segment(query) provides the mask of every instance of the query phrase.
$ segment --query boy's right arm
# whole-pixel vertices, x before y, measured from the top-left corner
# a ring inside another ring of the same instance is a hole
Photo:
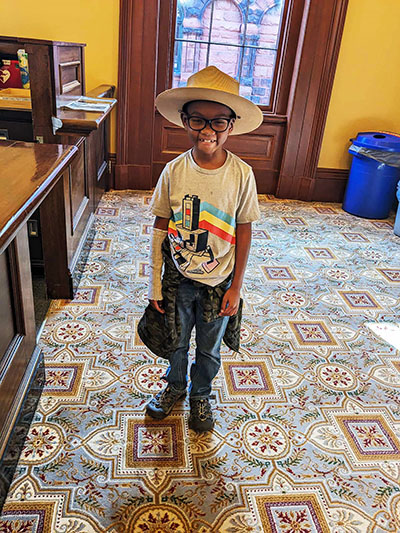
[[[165,312],[162,306],[162,298],[161,285],[162,267],[163,263],[161,246],[167,234],[169,219],[156,216],[153,226],[150,249],[150,264],[149,283],[148,298],[151,304],[158,312],[163,313]]]

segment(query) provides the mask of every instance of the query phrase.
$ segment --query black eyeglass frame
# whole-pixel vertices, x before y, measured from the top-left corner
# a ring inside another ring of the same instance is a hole
[[[222,133],[226,131],[229,127],[231,124],[231,122],[236,119],[233,117],[228,118],[226,117],[216,117],[212,119],[208,119],[194,115],[189,115],[185,113],[184,114],[184,115],[187,121],[187,123],[190,129],[194,131],[201,131],[209,125],[212,130],[217,133]],[[217,130],[213,127],[212,122],[220,120],[224,120],[228,121],[226,127],[222,130]],[[190,124],[190,119],[191,119],[193,118],[204,121],[204,125],[200,128],[193,128]]]

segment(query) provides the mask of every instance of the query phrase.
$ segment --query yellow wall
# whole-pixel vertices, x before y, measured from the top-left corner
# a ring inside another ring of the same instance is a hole
[[[15,2],[7,0],[0,0],[0,35],[5,35],[43,39],[86,43],[85,53],[86,89],[89,90],[103,83],[117,85],[118,57],[119,5],[119,0],[69,0],[65,2],[58,0],[19,0]],[[111,151],[115,153],[115,110],[111,122]]]
[[[351,159],[348,153],[349,139],[360,131],[383,130],[400,133],[400,0],[349,0],[348,8],[333,89],[319,163],[319,167],[336,168],[349,168]]]

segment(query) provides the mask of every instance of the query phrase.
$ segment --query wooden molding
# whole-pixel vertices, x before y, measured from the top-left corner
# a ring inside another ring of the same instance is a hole
[[[138,173],[138,180],[144,188],[151,188],[152,145],[153,141],[154,105],[156,86],[157,58],[159,25],[160,0],[148,0],[144,2],[137,0],[120,0],[120,7],[119,78],[118,83],[118,92],[119,102],[117,120],[117,159],[115,183],[117,189],[126,188],[133,188],[137,180],[132,181],[125,169],[127,165],[135,167]]]
[[[141,190],[149,190],[153,187],[151,177],[151,173],[152,165],[145,165],[128,164],[124,165],[115,165],[115,188],[118,190],[128,189]]]
[[[87,92],[86,95],[87,96],[95,98],[114,98],[115,90],[115,85],[107,84],[102,84],[98,86]]]
[[[302,39],[300,38],[296,64],[296,73],[292,85],[290,112],[288,118],[288,131],[276,196],[282,198],[291,198],[310,200],[314,197],[315,177],[337,61],[347,8],[348,0],[327,0],[323,2],[308,0],[304,14]]]
[[[318,167],[316,171],[316,179],[323,180],[342,180],[347,181],[349,174],[349,169],[329,168],[322,167]]]
[[[106,190],[115,189],[115,172],[117,157],[116,153],[109,153],[108,156],[108,174],[106,186]]]
[[[34,128],[35,141],[39,137],[43,138],[42,142],[47,143],[54,143],[54,137],[51,118],[56,115],[56,104],[54,84],[54,79],[52,75],[53,65],[53,60],[48,45],[33,45],[29,43],[24,47],[29,57],[30,79],[31,87],[37,88],[31,91],[32,109],[32,116]],[[44,101],[48,105],[43,105]]]
[[[313,193],[311,199],[312,201],[335,202],[342,203],[349,173],[349,169],[323,168],[317,168],[314,181],[313,179]]]

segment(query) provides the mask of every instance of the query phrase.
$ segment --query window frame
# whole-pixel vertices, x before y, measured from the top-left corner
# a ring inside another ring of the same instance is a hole
[[[255,103],[264,111],[271,111],[273,106],[272,104],[275,99],[276,83],[278,74],[280,59],[282,52],[283,34],[286,27],[288,14],[291,0],[281,0],[284,4],[280,20],[276,48],[269,48],[265,46],[252,45],[247,43],[247,29],[249,22],[248,16],[249,14],[250,0],[248,0],[245,12],[236,0],[230,0],[237,8],[243,18],[241,24],[244,24],[244,33],[240,35],[240,42],[236,44],[216,40],[214,41],[211,36],[214,23],[214,7],[217,0],[207,0],[201,10],[201,14],[199,18],[203,18],[205,12],[211,5],[211,12],[210,17],[211,23],[208,32],[208,37],[203,39],[185,39],[182,34],[177,36],[175,31],[173,43],[174,51],[176,46],[182,48],[183,43],[190,43],[207,45],[207,57],[206,64],[209,65],[209,55],[212,46],[218,46],[238,49],[238,71],[236,75],[239,85],[244,77],[243,74],[245,55],[247,50],[253,49],[254,56],[252,61],[253,67],[258,53],[269,50],[273,51],[276,54],[273,73],[269,95],[269,104],[261,104]],[[270,9],[277,7],[277,2],[264,11],[259,20],[261,21]],[[179,0],[177,2],[177,14],[176,21],[180,18],[183,23],[183,13],[179,13]],[[177,73],[174,61],[174,75]],[[176,26],[177,29],[182,27]]]

